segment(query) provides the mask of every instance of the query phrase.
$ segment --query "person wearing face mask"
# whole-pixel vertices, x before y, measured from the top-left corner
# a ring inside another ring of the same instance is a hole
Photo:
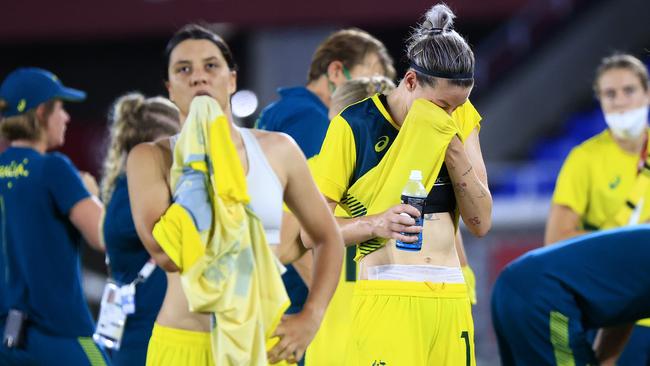
[[[573,149],[565,161],[558,177],[545,234],[545,245],[551,245],[561,240],[594,231],[648,222],[650,218],[650,187],[647,169],[649,163],[648,154],[648,109],[650,98],[647,68],[640,60],[630,54],[615,54],[603,59],[597,70],[594,85],[594,91],[600,103],[608,128]],[[650,365],[650,319],[639,321],[619,361],[618,365]]]

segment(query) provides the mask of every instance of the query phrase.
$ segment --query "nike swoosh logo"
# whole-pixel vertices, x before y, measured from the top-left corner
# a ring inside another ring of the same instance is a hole
[[[388,145],[389,140],[390,140],[388,136],[383,136],[379,138],[379,140],[374,147],[376,152],[380,152],[384,150]]]

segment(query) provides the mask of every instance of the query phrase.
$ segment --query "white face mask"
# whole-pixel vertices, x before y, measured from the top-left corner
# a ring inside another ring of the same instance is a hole
[[[621,139],[630,139],[638,137],[644,132],[647,126],[649,106],[647,105],[642,107],[621,113],[617,113],[605,114],[605,119],[607,124],[613,135]]]

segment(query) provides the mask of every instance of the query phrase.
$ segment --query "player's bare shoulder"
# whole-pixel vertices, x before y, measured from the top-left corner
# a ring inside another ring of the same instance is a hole
[[[127,163],[127,168],[129,167],[137,169],[145,169],[147,170],[154,169],[160,172],[165,177],[172,164],[172,154],[169,137],[152,142],[141,143],[134,147],[129,153]]]
[[[280,159],[290,159],[295,158],[297,153],[300,153],[300,149],[294,139],[290,136],[284,133],[267,131],[254,129],[250,129],[267,157],[273,159],[279,158]]]
[[[297,144],[288,134],[252,129],[253,136],[256,138],[263,152],[284,187],[286,186],[292,169],[301,159],[304,160],[304,156]]]

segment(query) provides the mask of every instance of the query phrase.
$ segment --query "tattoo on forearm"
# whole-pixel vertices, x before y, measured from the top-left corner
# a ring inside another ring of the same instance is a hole
[[[465,197],[466,193],[466,189],[467,185],[465,182],[455,183],[456,188],[456,192],[459,197]]]
[[[478,192],[475,198],[483,198],[487,197],[487,193],[486,192],[483,188],[481,184],[479,182],[475,182]]]
[[[462,176],[466,176],[467,175],[472,171],[473,167],[470,166],[469,169],[466,170],[462,175]]]
[[[480,225],[481,223],[480,219],[476,216],[469,219],[468,220],[470,224],[475,225]]]
[[[454,183],[454,189],[457,200],[464,200],[465,204],[458,203],[464,205],[470,205],[471,207],[478,208],[482,207],[483,205],[482,201],[477,201],[485,198],[489,196],[480,181],[472,180],[469,184],[463,181]],[[475,224],[476,225],[480,224],[480,220]],[[469,189],[469,185],[471,185],[472,189]]]

